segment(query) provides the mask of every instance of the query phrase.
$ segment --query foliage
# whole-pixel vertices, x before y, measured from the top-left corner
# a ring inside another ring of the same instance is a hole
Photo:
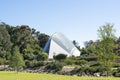
[[[86,60],[77,60],[73,63],[75,63],[75,65],[80,65],[80,66],[84,65],[88,63]]]
[[[85,48],[83,48],[79,51],[81,51],[81,56],[88,56],[92,54],[95,54],[95,50],[98,45],[100,42],[100,40],[92,41],[94,40],[88,40],[90,41],[86,41],[84,42]]]
[[[48,59],[48,54],[46,53],[42,53],[37,56],[37,60],[41,60],[44,61]]]
[[[32,30],[28,25],[12,26],[11,26],[3,22],[1,22],[0,25],[0,57],[1,61],[0,63],[4,65],[5,64],[9,65],[7,64],[9,63],[5,63],[11,60],[9,59],[13,56],[15,56],[13,52],[15,51],[11,49],[13,49],[16,46],[18,46],[18,50],[21,55],[24,59],[24,61],[30,60],[30,61],[34,60],[39,61],[42,60],[46,60],[47,58],[47,54],[42,54],[42,49],[44,46],[49,37],[47,34],[40,33],[40,32],[35,30],[35,29],[32,28]],[[41,59],[39,60],[38,57],[41,57]],[[4,61],[5,60],[7,61]]]
[[[25,65],[23,58],[23,57],[19,52],[17,45],[14,49],[13,56],[11,56],[10,64],[10,68],[11,66],[13,68],[17,71],[23,68]]]
[[[71,72],[75,74],[76,73],[80,73],[81,77],[83,73],[89,75],[93,75],[96,71],[97,69],[92,67],[86,66],[82,66],[80,67],[75,67]]]
[[[75,67],[71,72],[71,73],[76,74],[76,73],[80,73],[80,75],[83,75],[83,73],[87,75],[94,75],[96,73],[101,73],[101,75],[105,73],[106,69],[106,67],[97,66],[95,67],[83,66],[79,66],[81,67]]]
[[[97,60],[98,56],[97,58],[96,54],[90,54],[86,56],[81,56],[80,58],[81,60],[92,61],[97,61],[98,59]]]
[[[120,68],[116,68],[118,69],[114,69],[113,72],[113,76],[118,77],[120,77]]]
[[[102,66],[100,63],[100,62],[95,61],[91,61],[90,63],[89,61],[90,67],[93,67]]]
[[[4,65],[6,63],[6,59],[4,58],[0,58],[0,65]]]
[[[57,55],[55,55],[53,56],[55,60],[61,61],[66,59],[67,55],[61,53]]]
[[[100,63],[105,67],[107,67],[108,70],[107,71],[108,76],[110,72],[111,74],[111,69],[113,65],[113,64],[115,61],[115,57],[114,48],[117,46],[114,44],[115,40],[114,30],[115,31],[113,28],[113,25],[107,24],[106,25],[101,27],[98,29],[98,35],[99,33],[98,37],[99,36],[101,40],[99,45],[97,46],[96,51],[97,54],[99,58]]]
[[[113,25],[108,23],[106,24],[101,27],[99,27],[98,32],[98,37],[102,40],[107,39],[105,38],[110,38],[115,39],[116,38],[115,35],[115,31],[116,31],[113,27],[115,26]]]
[[[76,73],[80,73],[84,72],[84,68],[80,67],[76,67],[70,72],[74,74]]]
[[[78,42],[74,40],[73,39],[73,43],[78,50],[80,51],[80,46]]]
[[[56,72],[61,70],[63,66],[62,64],[56,62],[52,62],[47,64],[46,63],[45,70]]]
[[[31,60],[33,61],[26,60],[25,62],[26,68],[31,68],[43,66],[45,65],[45,62],[41,61]]]
[[[6,28],[10,26],[4,23],[1,23],[0,26],[0,57],[3,58],[8,59],[7,55],[8,57],[10,54],[11,49],[12,45],[11,41],[10,40],[10,36],[7,30],[8,29]]]
[[[67,65],[74,65],[74,60],[68,58],[64,60],[64,63]]]
[[[43,33],[39,35],[38,38],[40,47],[44,48],[47,41],[48,41],[49,37],[49,36]]]

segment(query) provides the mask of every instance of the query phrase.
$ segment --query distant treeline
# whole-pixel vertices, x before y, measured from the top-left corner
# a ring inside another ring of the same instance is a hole
[[[49,35],[42,33],[41,33],[35,29],[34,28],[30,28],[28,25],[14,26],[9,25],[3,22],[1,22],[0,25],[0,63],[1,65],[5,64],[9,64],[11,58],[14,54],[15,49],[17,48],[18,52],[22,55],[24,60],[26,64],[26,67],[33,66],[34,66],[34,63],[37,63],[39,61],[44,60],[44,55],[42,54],[42,50],[45,45],[45,44],[49,38]]]

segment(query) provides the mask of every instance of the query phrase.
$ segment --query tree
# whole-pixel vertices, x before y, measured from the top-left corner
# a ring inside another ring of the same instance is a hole
[[[78,50],[80,51],[80,47],[79,43],[75,40],[73,40],[73,43]]]
[[[85,41],[84,44],[85,47],[87,47],[93,44],[95,42],[92,40],[88,40],[90,41]]]
[[[61,53],[57,55],[55,55],[53,56],[55,60],[61,61],[65,59],[66,59],[67,55]]]
[[[0,24],[0,52],[3,51],[5,51],[6,55],[7,53],[8,52],[11,50],[11,46],[12,44],[10,40],[10,36],[6,28],[7,24],[3,23],[5,24]]]
[[[13,55],[11,57],[10,66],[16,70],[17,72],[25,66],[25,64],[22,56],[19,52],[19,49],[16,45],[15,48],[13,50]]]
[[[98,32],[98,37],[102,40],[109,38],[115,39],[116,38],[115,35],[116,30],[114,28],[113,29],[114,25],[107,23],[107,24],[101,27],[99,27]]]
[[[120,37],[119,37],[116,42],[117,48],[115,49],[114,50],[119,57],[120,55]]]
[[[98,44],[99,44],[99,40],[94,41],[92,40],[88,40],[90,41],[85,41],[84,44],[85,47],[81,49],[81,55],[85,56],[86,55],[87,56],[95,53],[95,49]]]
[[[10,36],[7,30],[7,26],[8,27],[10,26],[4,23],[0,23],[0,57],[2,60],[0,62],[2,62],[2,63],[5,67],[5,63],[6,65],[8,58],[9,60],[9,56],[12,55],[10,53],[12,45],[11,41],[10,40]]]
[[[99,58],[100,63],[105,67],[107,68],[107,76],[110,75],[111,71],[110,71],[114,62],[115,62],[115,57],[114,48],[117,46],[114,44],[115,40],[115,36],[114,32],[115,34],[115,29],[113,29],[113,25],[109,24],[107,24],[103,26],[98,29],[98,35],[100,39],[99,45],[96,47],[96,52]]]
[[[43,33],[41,33],[38,37],[40,47],[44,48],[45,45],[49,38],[49,36]]]

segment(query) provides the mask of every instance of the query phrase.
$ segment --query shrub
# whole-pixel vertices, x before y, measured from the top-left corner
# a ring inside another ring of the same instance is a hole
[[[29,68],[37,67],[44,66],[46,64],[42,61],[35,61],[37,60],[30,61],[26,60],[28,61],[25,61],[26,67]]]
[[[115,69],[117,70],[113,70],[113,76],[118,77],[120,77],[120,68]]]
[[[97,68],[96,66],[97,72],[103,72],[107,71],[107,68],[102,66],[98,66]]]
[[[6,63],[6,59],[2,58],[0,58],[0,65],[2,65]]]
[[[31,68],[35,66],[34,65],[33,61],[26,60],[25,63],[25,64],[27,68]]]
[[[84,68],[80,67],[76,67],[70,72],[74,74],[76,73],[80,73],[84,72]]]
[[[96,68],[92,67],[85,67],[84,72],[87,74],[93,75],[96,71]]]
[[[74,74],[77,73],[81,73],[81,76],[83,72],[84,73],[88,75],[94,75],[94,73],[101,72],[99,73],[103,73],[107,70],[105,68],[101,67],[92,67],[87,66],[83,66],[79,67],[76,67],[70,72]]]
[[[113,67],[120,67],[120,63],[115,63],[114,62]]]
[[[67,55],[60,53],[60,54],[53,56],[55,60],[61,61],[66,59]]]
[[[93,62],[88,63],[90,64],[90,67],[92,67],[103,66],[98,62],[95,61]]]
[[[37,56],[37,60],[40,61],[40,60],[44,61],[48,59],[48,54],[46,53],[42,53]]]
[[[116,77],[120,77],[120,72],[117,72],[117,74],[116,72],[114,76]]]
[[[71,59],[67,59],[63,62],[67,65],[73,65],[74,63],[75,62]]]
[[[44,61],[40,61],[36,64],[39,66],[44,66],[45,64],[45,62]]]
[[[34,54],[30,53],[26,53],[23,55],[24,59],[31,60],[33,60],[35,58]]]
[[[55,62],[53,62],[46,64],[45,69],[45,70],[50,71],[54,71],[55,72],[60,71],[63,67],[63,65],[59,63]]]
[[[78,60],[74,62],[76,66],[77,65],[83,65],[87,64],[87,61],[85,60]]]

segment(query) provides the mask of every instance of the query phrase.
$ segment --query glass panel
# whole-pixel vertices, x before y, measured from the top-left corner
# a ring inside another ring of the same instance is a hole
[[[51,37],[53,41],[54,41],[60,46],[64,49],[70,54],[72,49],[74,48],[74,45],[72,43],[67,37],[60,33],[56,33],[51,36],[53,37]]]

